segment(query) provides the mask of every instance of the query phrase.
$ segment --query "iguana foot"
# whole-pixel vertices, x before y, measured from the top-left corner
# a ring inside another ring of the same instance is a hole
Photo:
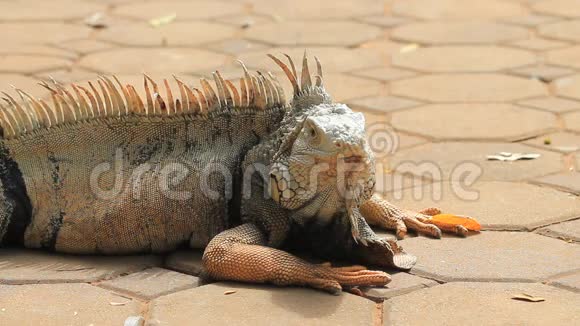
[[[384,272],[368,270],[363,266],[337,267],[332,267],[328,264],[312,264],[281,250],[265,246],[267,237],[253,224],[245,224],[235,228],[224,231],[212,239],[206,248],[203,257],[203,264],[208,275],[214,279],[221,280],[232,280],[259,283],[270,283],[278,285],[299,285],[308,286],[336,294],[340,293],[342,286],[384,286],[391,280],[389,275]]]
[[[370,225],[375,225],[388,230],[394,230],[398,239],[404,238],[408,230],[410,230],[436,238],[440,238],[443,232],[455,233],[460,236],[467,236],[468,230],[464,227],[459,225],[453,226],[435,225],[429,218],[442,212],[437,208],[427,208],[418,213],[400,209],[379,196],[375,194],[359,208],[361,213]]]

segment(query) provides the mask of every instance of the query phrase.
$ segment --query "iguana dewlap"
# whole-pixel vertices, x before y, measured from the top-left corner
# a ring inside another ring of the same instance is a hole
[[[299,247],[321,256],[347,258],[367,264],[410,268],[416,261],[394,242],[379,239],[366,222],[395,230],[400,238],[410,228],[439,238],[440,229],[427,223],[428,216],[403,212],[374,194],[374,159],[365,138],[364,117],[343,104],[333,103],[322,85],[322,69],[317,59],[317,73],[311,76],[305,55],[300,77],[289,57],[289,65],[272,56],[293,85],[292,99],[287,103],[281,86],[272,73],[252,75],[244,68],[244,76],[235,84],[214,73],[214,86],[202,78],[200,91],[177,80],[173,91],[167,80],[160,87],[145,75],[145,97],[140,96],[132,85],[123,85],[115,78],[101,77],[98,81],[67,89],[57,83],[44,85],[52,94],[50,104],[16,89],[21,98],[16,99],[5,93],[0,109],[1,140],[0,145],[0,238],[6,243],[22,243],[27,247],[79,254],[122,254],[170,251],[184,245],[194,248],[205,248],[204,267],[212,278],[290,285],[306,285],[337,293],[343,285],[384,285],[390,280],[382,271],[370,271],[360,266],[333,268],[326,265],[312,265],[280,249]],[[465,233],[460,227],[449,231]]]

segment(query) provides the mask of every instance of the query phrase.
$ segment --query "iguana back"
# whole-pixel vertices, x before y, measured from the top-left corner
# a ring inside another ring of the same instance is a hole
[[[131,85],[117,87],[105,77],[101,82],[101,93],[94,88],[81,90],[75,85],[76,97],[59,85],[45,85],[53,94],[54,106],[29,98],[22,92],[24,104],[19,104],[7,96],[8,107],[2,109],[4,165],[12,161],[22,176],[20,188],[27,194],[16,199],[11,190],[4,186],[4,197],[13,200],[12,207],[31,207],[18,210],[30,216],[5,216],[11,220],[28,221],[25,229],[20,228],[25,246],[35,248],[52,248],[62,252],[115,254],[171,250],[184,243],[194,247],[204,247],[211,238],[236,222],[239,209],[234,187],[239,187],[240,166],[246,152],[276,129],[284,113],[283,96],[278,95],[274,80],[258,79],[246,75],[239,91],[230,83],[216,76],[217,92],[203,79],[204,92],[193,90],[178,81],[182,97],[174,100],[169,86],[163,98],[154,83],[154,94],[149,91],[146,77],[146,100],[142,101]],[[13,171],[2,180],[14,184]]]

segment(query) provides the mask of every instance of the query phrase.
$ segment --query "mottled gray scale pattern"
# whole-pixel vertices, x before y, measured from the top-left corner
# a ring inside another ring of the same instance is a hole
[[[245,153],[276,128],[283,114],[283,108],[263,110],[246,109],[220,112],[206,116],[141,117],[135,116],[101,119],[55,127],[49,130],[39,130],[15,140],[5,140],[5,145],[22,172],[33,209],[32,220],[25,233],[25,246],[34,248],[53,247],[56,251],[76,253],[112,253],[159,252],[171,250],[184,243],[203,248],[211,238],[228,227],[228,208],[231,191],[220,174],[206,172],[212,166],[233,176],[238,176]],[[201,179],[205,172],[208,176],[208,185],[215,197],[208,196]],[[181,172],[183,179],[178,181]]]

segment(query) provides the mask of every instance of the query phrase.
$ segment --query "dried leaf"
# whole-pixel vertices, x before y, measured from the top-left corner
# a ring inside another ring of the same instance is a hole
[[[225,291],[224,294],[224,295],[228,295],[236,293],[238,291],[232,290],[227,290],[229,291]]]
[[[510,161],[523,160],[529,160],[538,158],[542,155],[535,153],[516,153],[504,152],[500,152],[500,153],[493,155],[488,155],[487,158],[489,160]]]
[[[123,306],[127,304],[127,302],[110,302],[110,305],[115,306]]]
[[[98,29],[107,27],[107,23],[104,14],[101,12],[97,12],[88,17],[84,20],[84,22],[87,26]]]
[[[172,13],[172,14],[159,17],[149,20],[149,24],[154,27],[159,27],[163,25],[166,25],[170,23],[176,19],[177,15],[176,13]]]
[[[545,298],[540,297],[536,297],[528,294],[523,293],[521,294],[520,294],[512,296],[512,299],[517,300],[532,302],[540,302],[545,301]]]
[[[442,225],[453,226],[460,225],[471,231],[481,231],[481,225],[474,219],[469,217],[450,214],[437,214],[429,219],[429,221],[436,225]]]
[[[144,325],[145,321],[143,317],[141,316],[129,316],[131,317],[127,317],[124,323],[124,326],[140,326]]]

